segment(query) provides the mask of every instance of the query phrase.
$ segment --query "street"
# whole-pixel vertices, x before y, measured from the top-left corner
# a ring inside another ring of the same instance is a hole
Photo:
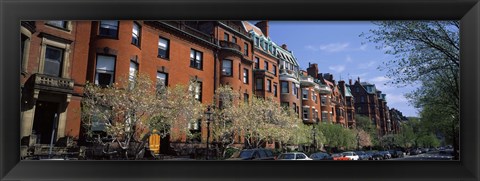
[[[401,160],[406,160],[410,161],[412,160],[416,161],[435,160],[452,160],[453,158],[453,156],[451,156],[450,152],[446,152],[449,154],[440,154],[439,151],[433,151],[425,153],[416,155],[407,155],[403,158],[398,158],[388,159],[391,160],[396,160],[394,161]]]

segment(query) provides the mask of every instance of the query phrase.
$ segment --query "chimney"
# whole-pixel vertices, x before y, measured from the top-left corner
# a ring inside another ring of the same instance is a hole
[[[288,51],[288,48],[286,44],[282,44],[281,47],[286,50]]]
[[[307,69],[308,75],[312,76],[313,78],[317,79],[318,71],[318,64],[314,63],[312,64],[311,65],[309,61],[309,67]]]
[[[358,81],[360,84],[360,77],[358,77]]]
[[[259,28],[260,30],[261,28],[261,30],[266,37],[269,37],[269,28],[268,21],[264,20],[266,21],[261,21],[256,23],[255,26]]]
[[[349,85],[352,85],[352,79],[349,79]]]

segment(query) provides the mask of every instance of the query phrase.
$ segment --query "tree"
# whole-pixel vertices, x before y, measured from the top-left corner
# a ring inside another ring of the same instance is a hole
[[[237,117],[234,122],[234,127],[239,130],[245,138],[246,144],[250,147],[257,148],[268,142],[275,141],[285,142],[290,139],[296,125],[301,122],[299,118],[295,116],[296,114],[288,111],[280,106],[279,104],[270,98],[261,98],[253,96],[249,102],[242,102],[239,104]]]
[[[342,127],[341,125],[335,124],[320,124],[319,128],[324,136],[325,138],[325,144],[332,148],[336,147],[339,148],[355,148],[357,145],[356,133],[355,133],[351,130],[347,128]]]
[[[369,146],[379,145],[378,134],[376,127],[372,122],[367,116],[359,115],[357,113],[356,118],[356,129],[365,131],[365,132],[369,134],[370,138],[371,145]]]
[[[95,84],[87,83],[84,90],[84,96],[82,100],[82,110],[83,122],[88,135],[92,135],[95,131],[105,131],[107,135],[112,137],[115,145],[121,149],[121,154],[128,159],[131,154],[135,155],[139,149],[133,148],[139,144],[132,145],[132,142],[138,142],[141,138],[141,134],[144,134],[145,125],[142,120],[147,120],[158,111],[157,105],[161,103],[156,97],[156,93],[149,78],[145,76],[137,76],[135,80],[122,79],[118,82],[110,86],[103,87]]]
[[[454,145],[455,158],[458,159],[459,115],[459,72],[460,66],[459,25],[459,21],[383,21],[381,22],[374,22],[378,28],[371,30],[369,34],[365,33],[361,35],[371,42],[378,44],[377,48],[385,50],[385,53],[393,55],[393,60],[386,62],[380,69],[387,70],[387,76],[393,81],[389,82],[401,86],[419,82],[421,86],[416,90],[407,96],[414,105],[423,112],[427,112],[425,115],[428,120],[433,120],[432,118],[444,117],[442,119],[434,121],[443,121],[444,128],[439,130],[452,130],[448,132],[443,131],[444,134],[449,135]],[[440,111],[431,111],[432,109]]]
[[[121,156],[128,160],[131,155],[138,157],[138,153],[142,150],[147,137],[151,131],[156,130],[163,136],[170,135],[174,129],[173,138],[179,138],[181,134],[188,134],[188,122],[201,118],[203,108],[200,102],[194,99],[192,91],[187,89],[185,85],[180,85],[170,88],[154,85],[148,75],[137,75],[132,79],[122,78],[111,86],[102,86],[90,83],[85,86],[84,95],[82,102],[82,109],[83,123],[86,129],[88,135],[92,136],[95,131],[105,131],[106,136],[114,138],[111,146],[120,148]],[[195,86],[194,81],[189,84]]]
[[[219,102],[220,106],[215,109],[213,115],[215,120],[212,125],[212,135],[217,142],[217,143],[221,144],[221,148],[222,156],[225,156],[225,152],[230,146],[234,144],[235,136],[241,134],[241,130],[236,128],[234,125],[234,122],[238,115],[238,109],[239,93],[233,90],[230,86],[226,85],[222,85],[215,91],[214,102]]]

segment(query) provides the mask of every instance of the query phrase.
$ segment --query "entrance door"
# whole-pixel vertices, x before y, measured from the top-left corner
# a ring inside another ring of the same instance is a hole
[[[42,144],[50,144],[51,139],[52,135],[52,130],[53,130],[57,128],[58,125],[54,125],[54,123],[58,124],[58,121],[55,121],[55,119],[58,119],[58,114],[59,104],[54,102],[43,101],[37,100],[36,105],[34,120],[33,127],[34,134],[38,135],[37,136],[37,143]],[[55,134],[52,136],[56,137],[56,130],[55,130]],[[55,118],[55,114],[57,114],[57,118]],[[55,143],[56,139],[54,139]]]

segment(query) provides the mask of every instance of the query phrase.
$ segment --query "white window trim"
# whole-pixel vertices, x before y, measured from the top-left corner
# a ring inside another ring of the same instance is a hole
[[[24,27],[22,25],[20,31],[22,35],[26,36],[28,39],[25,43],[23,49],[24,47],[24,51],[22,57],[22,71],[26,72],[28,65],[27,67],[29,57],[30,45],[32,33]]]
[[[44,72],[45,58],[46,48],[47,46],[51,46],[62,49],[64,50],[63,54],[63,58],[61,68],[62,72],[60,77],[63,78],[70,78],[70,65],[69,56],[71,51],[70,46],[70,44],[57,42],[44,37],[42,38],[41,47],[40,61],[39,63],[38,72],[43,74]]]

